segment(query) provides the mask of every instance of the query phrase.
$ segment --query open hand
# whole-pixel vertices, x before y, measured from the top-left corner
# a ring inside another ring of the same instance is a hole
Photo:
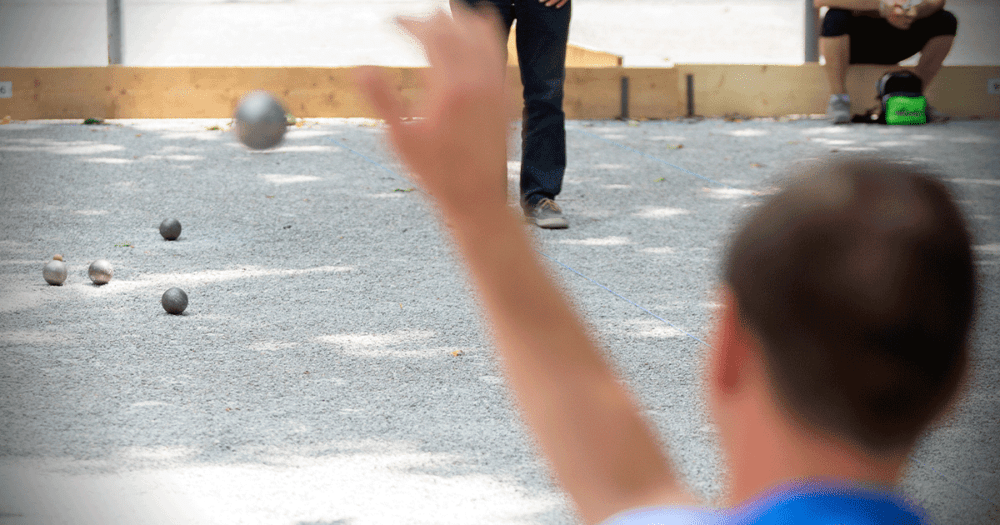
[[[391,88],[381,69],[367,67],[360,72],[360,81],[377,114],[388,123],[390,141],[402,159],[412,171],[417,183],[430,195],[447,215],[469,216],[484,206],[506,205],[506,166],[508,122],[504,84],[505,65],[499,19],[492,11],[456,9],[453,19],[440,11],[428,19],[399,19],[400,25],[414,36],[424,48],[430,65],[424,77],[424,94],[412,111],[417,120],[404,123],[404,105],[398,93]]]

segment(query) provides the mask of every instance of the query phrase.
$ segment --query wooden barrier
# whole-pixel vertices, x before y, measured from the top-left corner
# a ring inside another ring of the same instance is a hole
[[[83,68],[0,68],[0,84],[10,82],[9,98],[0,98],[0,119],[7,115],[16,120],[42,119],[129,118],[228,118],[239,100],[249,90],[267,90],[277,95],[293,115],[304,118],[373,116],[353,83],[353,68],[151,68],[114,66]],[[628,118],[657,119],[683,117],[687,112],[687,76],[692,76],[694,114],[709,117],[736,115],[750,117],[824,113],[828,96],[825,77],[817,64],[794,66],[756,65],[679,65],[669,68],[568,67],[564,108],[569,119],[610,119],[622,117],[622,77],[628,77]],[[990,80],[1000,78],[1000,66],[956,66],[943,68],[926,94],[936,109],[958,118],[1000,118],[1000,95],[987,93]],[[875,105],[875,83],[889,66],[855,66],[849,70],[848,83],[855,114]],[[411,99],[419,93],[420,68],[385,68],[401,94]],[[513,116],[519,114],[520,83],[517,67],[511,66],[507,75]]]
[[[678,65],[674,68],[682,80],[689,74],[694,78],[695,114],[707,116],[740,115],[754,117],[825,113],[829,95],[826,78],[819,64],[805,64],[797,66],[739,65]],[[926,93],[929,103],[942,112],[958,118],[1000,118],[1000,95],[988,94],[988,80],[1000,77],[1000,66],[950,66],[942,68]],[[889,71],[898,70],[899,66],[860,65],[851,67],[848,71],[847,81],[853,113],[862,114],[868,109],[876,107],[876,86],[880,77]]]

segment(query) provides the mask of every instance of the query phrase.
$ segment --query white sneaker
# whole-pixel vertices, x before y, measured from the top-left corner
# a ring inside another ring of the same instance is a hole
[[[835,94],[830,97],[828,104],[826,116],[830,120],[835,124],[840,124],[849,123],[851,119],[850,102],[849,95],[845,94]]]

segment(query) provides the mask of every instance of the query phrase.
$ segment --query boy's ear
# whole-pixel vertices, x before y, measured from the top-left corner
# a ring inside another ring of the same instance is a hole
[[[733,394],[742,387],[746,379],[745,375],[754,343],[754,338],[740,320],[739,307],[732,292],[724,286],[718,294],[722,307],[716,321],[714,344],[710,361],[712,386],[720,394]]]

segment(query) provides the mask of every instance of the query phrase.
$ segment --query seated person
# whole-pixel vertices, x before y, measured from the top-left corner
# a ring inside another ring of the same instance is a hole
[[[957,31],[957,20],[950,12],[942,10],[946,0],[814,0],[815,7],[829,7],[824,17],[819,43],[831,92],[826,116],[835,123],[846,123],[851,120],[850,101],[846,87],[846,72],[849,64],[896,64],[920,52],[920,57],[914,73],[921,78],[925,91],[931,83],[949,52]]]
[[[975,274],[970,235],[960,210],[942,182],[910,166],[870,160],[847,160],[813,166],[757,207],[732,240],[724,258],[712,345],[705,349],[704,386],[729,470],[721,510],[704,507],[684,486],[636,400],[608,362],[606,354],[551,277],[520,217],[509,208],[501,181],[506,169],[508,128],[501,39],[492,33],[503,29],[497,18],[458,10],[453,21],[442,13],[426,21],[404,20],[403,24],[424,45],[430,65],[422,98],[410,113],[398,92],[378,69],[366,69],[360,78],[377,114],[387,122],[390,143],[438,210],[479,295],[510,387],[555,477],[575,503],[583,522],[622,525],[743,525],[753,523],[916,525],[926,521],[922,511],[899,494],[896,486],[918,437],[954,402],[969,362],[969,334],[975,305]],[[408,114],[423,118],[406,122]]]

